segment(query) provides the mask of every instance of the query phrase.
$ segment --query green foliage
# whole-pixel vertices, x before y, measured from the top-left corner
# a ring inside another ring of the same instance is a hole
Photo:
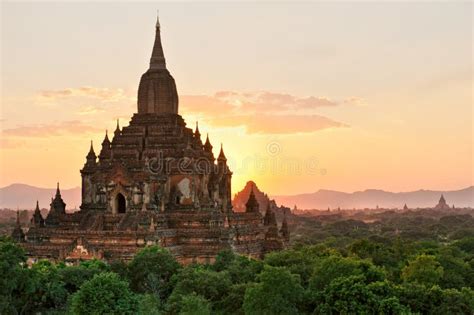
[[[84,282],[93,278],[94,275],[98,274],[103,272],[110,271],[110,267],[102,261],[96,260],[92,260],[90,261],[85,261],[76,266],[63,267],[58,270],[60,277],[66,289],[69,293],[73,293],[77,291]]]
[[[28,285],[28,270],[24,266],[26,259],[25,253],[21,248],[17,246],[9,238],[0,237],[0,274],[2,275],[0,278],[0,314],[13,314],[21,311],[23,307],[22,296]]]
[[[439,219],[431,217],[433,212],[424,214],[419,211],[402,215],[392,212],[373,214],[374,224],[357,220],[343,220],[340,215],[328,215],[319,221],[310,221],[314,233],[305,235],[304,241],[312,245],[297,244],[286,250],[267,254],[263,261],[238,255],[229,250],[219,253],[214,264],[181,267],[167,250],[155,246],[145,248],[129,263],[116,261],[109,264],[96,260],[82,262],[74,266],[40,260],[28,268],[24,251],[9,239],[0,238],[0,271],[4,276],[0,281],[0,314],[65,314],[96,314],[100,313],[153,315],[162,314],[409,314],[471,314],[474,307],[474,220],[466,215],[438,215]]]
[[[127,282],[120,279],[117,274],[106,272],[94,276],[91,280],[86,281],[77,292],[72,295],[70,310],[71,314],[135,314],[138,310],[138,297],[130,290]]]
[[[54,264],[46,260],[40,260],[31,267],[29,281],[34,290],[32,295],[33,309],[37,311],[39,310],[56,309],[65,307],[67,300],[67,291],[59,273],[58,267]]]
[[[162,314],[162,306],[158,296],[151,294],[142,294],[139,298],[138,314],[141,315],[158,315]]]
[[[315,312],[326,314],[398,314],[407,313],[408,309],[403,306],[396,297],[390,295],[391,291],[390,285],[386,282],[374,282],[369,284],[363,275],[357,275],[359,276],[340,277],[329,284],[322,295],[323,299],[317,306]]]
[[[407,282],[415,282],[421,284],[427,285],[431,285],[438,284],[442,277],[444,273],[443,267],[439,263],[434,256],[423,254],[417,256],[414,260],[410,261],[407,266],[404,267],[402,271],[402,279]]]
[[[474,292],[468,288],[462,288],[461,290],[451,289],[443,290],[438,286],[426,287],[426,286],[414,283],[409,283],[399,286],[396,290],[396,294],[399,298],[402,304],[406,305],[413,313],[430,314],[467,314],[465,315],[471,314],[474,307]]]
[[[299,275],[301,280],[303,284],[307,284],[313,272],[314,267],[316,262],[318,258],[317,256],[307,255],[304,251],[290,250],[278,252],[273,252],[266,255],[264,262],[270,266],[281,267],[286,267],[291,273]]]
[[[228,269],[231,264],[235,261],[237,255],[231,250],[229,248],[228,250],[224,250],[218,253],[215,260],[214,264],[212,265],[212,269],[216,271],[222,271]]]
[[[143,293],[150,293],[159,295],[161,299],[166,299],[172,290],[171,277],[179,271],[180,266],[172,255],[168,250],[155,246],[145,247],[145,248],[136,254],[134,258],[128,266],[128,275],[132,289],[136,292]]]
[[[167,309],[171,312],[176,312],[179,310],[179,306],[183,297],[193,294],[196,294],[201,296],[210,302],[213,308],[220,308],[220,303],[227,295],[230,289],[232,283],[229,274],[226,272],[217,272],[203,266],[196,265],[192,265],[182,269],[178,274],[173,277],[173,280],[176,284],[173,291],[168,300]]]
[[[128,269],[128,265],[123,261],[119,260],[115,260],[110,263],[110,270],[115,273],[116,273],[123,279],[128,279],[128,274],[129,276]]]
[[[338,255],[330,256],[324,259],[316,266],[309,284],[310,288],[316,291],[324,290],[331,282],[338,278],[358,275],[362,275],[366,278],[368,282],[381,281],[385,280],[385,275],[382,269],[373,265],[370,261],[360,259],[353,257],[342,257]]]
[[[232,314],[239,315],[244,314],[243,309],[243,304],[246,290],[250,283],[237,283],[239,284],[234,284],[230,287],[227,295],[219,304],[219,311],[223,314]]]
[[[180,302],[179,309],[179,315],[211,315],[211,310],[210,303],[206,299],[199,295],[191,294],[192,295],[183,296]]]
[[[297,314],[299,305],[303,298],[304,290],[301,284],[299,275],[293,274],[285,268],[281,267],[276,267],[266,266],[258,278],[259,282],[248,287],[245,293],[243,307],[246,314]]]
[[[455,242],[453,245],[457,247],[467,253],[474,255],[474,237],[465,237]]]
[[[253,282],[262,269],[264,264],[260,261],[259,261],[242,256],[236,254],[230,251],[224,251],[218,255],[214,264],[209,267],[213,270],[220,272],[224,271],[228,273],[233,284],[242,283]]]

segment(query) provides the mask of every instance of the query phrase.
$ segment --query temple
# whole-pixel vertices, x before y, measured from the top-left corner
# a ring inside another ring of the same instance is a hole
[[[441,196],[438,203],[434,208],[434,209],[439,210],[446,210],[450,209],[450,207],[447,203],[443,195],[441,195]]]
[[[155,244],[168,248],[181,263],[212,262],[220,250],[231,249],[240,254],[259,259],[270,251],[282,249],[290,239],[286,216],[280,228],[270,207],[262,216],[253,192],[247,202],[245,211],[234,212],[231,201],[231,173],[222,144],[217,159],[213,153],[213,147],[208,136],[203,145],[198,125],[193,130],[187,127],[185,122],[178,112],[178,95],[175,80],[167,69],[161,41],[160,25],[157,21],[155,40],[148,70],[141,77],[138,90],[137,108],[128,125],[120,128],[119,121],[111,141],[106,131],[98,156],[91,142],[84,166],[80,172],[82,177],[82,203],[79,211],[68,214],[58,186],[55,197],[51,201],[49,214],[44,219],[37,204],[29,229],[24,235],[16,228],[16,236],[31,259],[44,259],[73,261],[96,258],[106,260],[130,260],[141,247]]]

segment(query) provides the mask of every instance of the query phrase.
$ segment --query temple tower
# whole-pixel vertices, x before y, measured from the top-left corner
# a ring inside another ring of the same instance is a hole
[[[139,85],[138,94],[138,114],[178,114],[178,95],[175,80],[167,69],[161,41],[160,26],[159,19],[157,19],[156,28],[155,39],[151,57],[149,69],[142,75]]]

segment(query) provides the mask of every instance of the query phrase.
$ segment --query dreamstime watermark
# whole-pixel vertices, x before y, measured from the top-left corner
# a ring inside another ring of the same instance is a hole
[[[267,153],[271,156],[277,156],[281,151],[281,147],[279,143],[275,141],[271,141],[266,145],[266,149]]]
[[[146,165],[149,171],[154,174],[182,174],[189,175],[193,174],[228,173],[232,171],[241,174],[249,172],[255,175],[286,175],[290,176],[299,175],[327,175],[327,169],[320,167],[319,159],[315,156],[303,157],[290,157],[281,155],[282,147],[280,143],[276,141],[271,141],[266,145],[265,154],[260,154],[246,155],[239,159],[230,157],[226,162],[227,167],[218,161],[214,163],[206,157],[193,158],[187,157],[178,158],[164,157],[161,151],[155,157],[146,159]]]

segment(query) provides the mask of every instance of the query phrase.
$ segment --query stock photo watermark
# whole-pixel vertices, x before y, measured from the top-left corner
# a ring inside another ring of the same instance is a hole
[[[316,156],[302,157],[292,157],[281,154],[283,149],[281,143],[277,141],[271,141],[266,144],[262,154],[257,154],[247,155],[238,159],[231,157],[225,162],[217,160],[217,163],[206,157],[191,158],[187,157],[178,158],[164,157],[161,151],[156,157],[148,158],[146,164],[149,171],[154,174],[169,174],[173,173],[188,174],[202,174],[219,173],[226,174],[230,172],[230,169],[237,173],[251,173],[257,175],[295,175],[299,176],[306,175],[327,175],[327,169],[320,166],[320,162]]]

